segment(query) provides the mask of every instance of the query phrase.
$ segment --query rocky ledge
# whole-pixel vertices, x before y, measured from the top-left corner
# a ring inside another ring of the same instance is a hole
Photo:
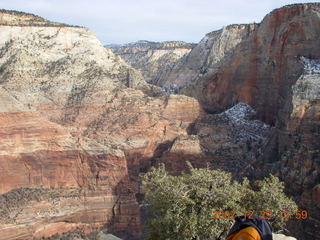
[[[173,93],[169,82],[164,81],[162,85],[169,88],[167,92],[146,83],[141,75],[110,50],[103,47],[90,31],[85,28],[32,26],[27,25],[13,26],[9,24],[0,26],[0,120],[2,127],[0,131],[0,191],[1,195],[0,239],[31,239],[77,229],[87,232],[94,231],[129,232],[133,238],[142,234],[138,204],[141,199],[138,176],[159,162],[165,162],[170,170],[177,173],[185,169],[187,159],[196,167],[210,167],[228,170],[241,177],[247,174],[258,177],[271,171],[282,177],[287,183],[287,189],[295,198],[302,209],[307,209],[310,213],[308,221],[300,222],[290,229],[297,236],[306,239],[317,239],[319,226],[319,133],[320,113],[318,87],[320,50],[318,46],[320,30],[319,20],[320,4],[300,4],[275,10],[259,24],[229,26],[220,31],[211,33],[181,61],[190,64],[192,72],[185,72],[186,83],[183,78],[177,79]],[[171,94],[181,91],[194,97]],[[174,67],[169,75],[181,70]]]

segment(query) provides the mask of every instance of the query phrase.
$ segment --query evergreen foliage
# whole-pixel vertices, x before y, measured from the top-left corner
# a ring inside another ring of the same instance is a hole
[[[206,169],[199,169],[193,168],[189,163],[189,173],[183,173],[179,176],[172,176],[165,169],[163,164],[157,168],[153,168],[147,173],[142,176],[142,186],[145,193],[145,205],[149,206],[148,210],[151,216],[147,221],[147,239],[155,239],[159,240],[164,239],[171,240],[217,239],[228,231],[233,223],[233,217],[221,216],[216,219],[212,219],[213,215],[213,211],[221,211],[226,214],[229,211],[235,211],[239,216],[246,212],[254,211],[255,215],[263,216],[263,211],[272,211],[273,215],[270,221],[272,226],[276,229],[283,228],[287,219],[277,214],[279,210],[286,210],[293,213],[297,208],[296,204],[283,193],[284,185],[278,178],[271,175],[263,180],[255,182],[251,187],[249,180],[245,178],[241,183],[233,180],[231,174],[223,171]]]

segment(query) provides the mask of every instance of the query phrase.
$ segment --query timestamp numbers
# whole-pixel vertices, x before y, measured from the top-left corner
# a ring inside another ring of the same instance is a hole
[[[281,218],[290,219],[307,219],[308,217],[308,212],[305,210],[298,210],[293,213],[288,212],[290,211],[284,210],[279,210],[278,213]]]
[[[211,212],[211,219],[233,219],[237,216],[246,216],[247,219],[259,218],[260,219],[272,219],[276,217],[279,217],[285,219],[291,219],[304,220],[308,218],[308,212],[305,210],[298,210],[294,212],[291,212],[287,210],[279,210],[273,211],[269,210],[265,211],[260,211],[246,210],[242,212],[233,211],[233,210],[228,211],[220,210],[214,210],[212,211]]]

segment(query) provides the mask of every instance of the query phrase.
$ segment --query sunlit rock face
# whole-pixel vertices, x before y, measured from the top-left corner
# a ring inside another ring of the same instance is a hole
[[[51,26],[55,27],[70,26],[70,25],[59,23],[49,21],[39,16],[33,14],[16,11],[6,10],[2,9],[0,13],[0,25],[7,26],[44,26],[51,27]]]
[[[167,72],[165,76],[156,83],[161,86],[167,86],[171,84],[177,84],[179,92],[195,97],[200,100],[207,111],[217,112],[233,105],[240,101],[249,104],[256,109],[260,119],[270,124],[283,124],[290,115],[290,106],[287,102],[291,97],[291,87],[303,72],[303,67],[300,61],[300,56],[315,58],[320,56],[318,41],[320,33],[319,16],[319,4],[298,4],[276,9],[266,16],[261,23],[248,25],[232,25],[207,35],[187,56],[184,62],[177,63],[172,70]]]
[[[138,206],[133,194],[122,194],[119,190],[119,184],[130,186],[128,175],[127,163],[124,153],[109,146],[100,144],[91,140],[74,136],[68,128],[50,121],[37,111],[30,111],[28,107],[18,101],[1,88],[1,108],[0,119],[1,127],[0,134],[1,138],[0,145],[0,192],[4,195],[0,195],[0,239],[30,239],[34,237],[48,236],[57,232],[71,230],[79,227],[89,231],[108,225],[109,229],[130,229],[134,234],[139,234],[139,217]],[[122,213],[117,210],[121,205]]]
[[[139,41],[137,42],[120,45],[113,45],[115,44],[106,45],[106,47],[112,49],[113,52],[118,55],[129,64],[134,68],[140,71],[144,77],[145,81],[153,83],[157,81],[160,76],[170,70],[174,65],[178,61],[183,58],[191,51],[195,44],[188,43],[179,41],[155,42],[145,41]]]
[[[232,26],[207,35],[187,56],[184,62],[180,61],[156,83],[164,87],[174,86],[175,91],[197,98],[208,113],[219,113],[239,102],[248,104],[257,111],[257,119],[272,126],[270,134],[258,154],[256,163],[253,167],[259,176],[259,172],[263,174],[272,170],[286,181],[288,190],[297,200],[302,208],[306,208],[311,214],[309,221],[299,222],[299,231],[302,238],[313,239],[319,235],[320,218],[318,196],[319,174],[319,141],[319,68],[320,50],[319,46],[320,28],[320,4],[316,3],[291,5],[274,10],[264,18],[260,24],[236,26],[234,31]],[[220,52],[216,50],[216,46],[221,46],[222,39],[229,43],[230,48],[220,48]],[[223,38],[222,35],[234,37]]]
[[[52,23],[34,15],[7,11],[1,13],[0,40],[0,129],[0,224],[0,239],[31,239],[77,229],[86,232],[104,230],[114,232],[126,232],[131,236],[139,236],[141,232],[139,208],[136,198],[139,172],[150,165],[148,159],[153,156],[158,145],[182,135],[187,135],[187,127],[204,113],[196,99],[189,97],[154,93],[153,88],[144,82],[141,75],[108,49],[104,48],[91,32],[84,28]]]
[[[305,239],[315,239],[319,234],[319,125],[319,30],[319,4],[299,4],[278,9],[267,15],[260,24],[233,25],[209,34],[187,55],[161,74],[155,80],[162,88],[146,84],[139,72],[131,67],[110,50],[103,47],[88,29],[49,22],[37,16],[13,12],[1,12],[0,19],[0,173],[0,239],[31,239],[77,229],[86,232],[105,230],[112,232],[127,232],[133,237],[142,234],[138,202],[139,194],[139,174],[160,162],[165,162],[169,170],[176,174],[186,169],[186,161],[190,161],[195,167],[211,167],[230,171],[241,177],[249,173],[259,177],[270,172],[278,174],[287,184],[287,190],[295,197],[301,208],[309,210],[311,218],[295,225],[295,236]],[[176,94],[183,93],[191,97]]]
[[[244,25],[246,24],[238,25],[236,24],[225,27],[220,30],[208,33],[192,50],[186,57],[182,58],[170,69],[161,73],[153,82],[159,86],[168,87],[175,84],[179,89],[191,85],[198,84],[200,79],[209,72],[216,71],[219,64],[222,59],[229,54],[233,54],[234,48],[241,42],[246,39],[257,26],[258,25],[252,24]]]
[[[286,183],[286,191],[295,198],[300,208],[308,211],[309,219],[302,221],[296,221],[290,224],[290,228],[297,238],[308,239],[316,239],[319,233],[318,228],[320,221],[318,192],[320,163],[319,161],[320,137],[319,133],[320,121],[320,97],[319,86],[320,74],[317,72],[319,59],[310,59],[306,57],[299,57],[299,60],[303,67],[303,73],[291,87],[292,98],[287,100],[290,101],[291,109],[290,115],[282,128],[275,128],[271,135],[260,159],[258,169],[262,169],[267,170],[281,177]]]
[[[272,236],[274,240],[296,240],[296,238],[288,236],[281,234],[277,234],[273,233]]]

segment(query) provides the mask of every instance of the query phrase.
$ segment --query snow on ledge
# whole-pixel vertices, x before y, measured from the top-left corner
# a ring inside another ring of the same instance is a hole
[[[268,134],[271,128],[272,127],[261,121],[257,120],[253,120],[253,118],[256,114],[256,110],[254,110],[250,105],[240,102],[232,107],[221,113],[218,115],[221,117],[227,122],[238,129],[234,133],[236,137],[239,141],[249,140],[257,140],[264,139]]]
[[[309,75],[316,74],[320,74],[320,59],[313,59],[307,58],[303,56],[301,56],[300,59],[304,65],[305,74]]]

